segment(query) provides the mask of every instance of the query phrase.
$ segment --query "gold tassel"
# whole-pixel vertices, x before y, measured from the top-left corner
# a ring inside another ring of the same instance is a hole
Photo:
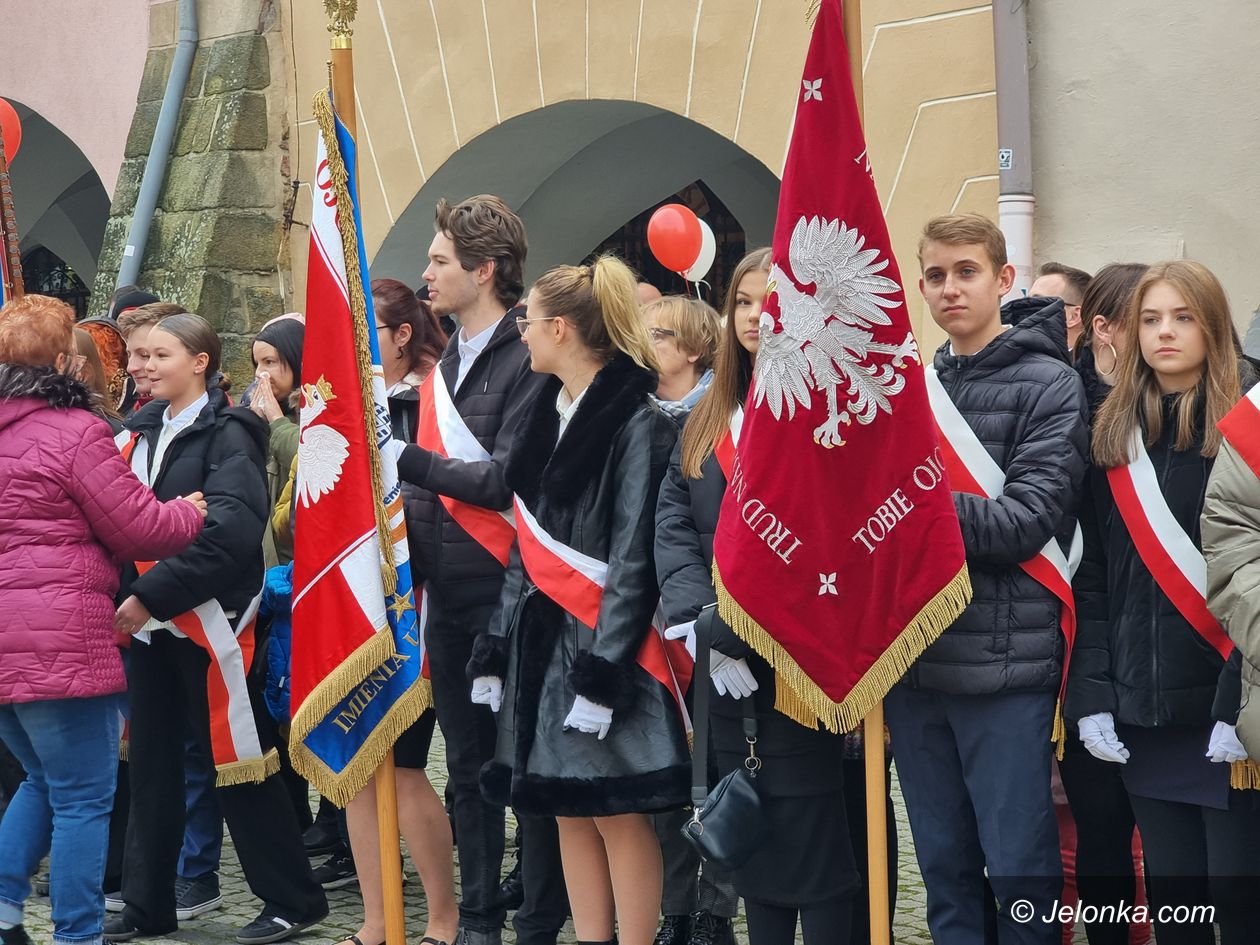
[[[216,787],[236,786],[247,783],[260,783],[267,777],[278,772],[280,768],[279,752],[273,747],[263,757],[230,763],[216,766]]]
[[[118,755],[120,763],[129,761],[129,740],[125,738],[120,741]]]
[[[887,647],[841,702],[834,702],[801,668],[787,651],[739,605],[726,589],[715,560],[713,567],[713,576],[720,614],[737,635],[769,663],[776,673],[776,709],[806,727],[815,727],[820,723],[830,731],[841,733],[853,729],[886,694],[924,650],[957,619],[970,601],[972,591],[966,564],[919,612]]]
[[[394,594],[397,588],[397,577],[388,511],[385,507],[373,392],[373,372],[368,335],[365,292],[359,262],[358,243],[348,185],[348,172],[336,143],[336,127],[329,93],[326,89],[316,94],[313,104],[313,112],[325,141],[331,183],[340,212],[336,216],[342,241],[360,382],[377,527],[382,557],[382,579],[386,596]]]
[[[363,790],[399,737],[432,706],[432,692],[430,682],[422,677],[388,712],[352,759],[340,773],[334,772],[297,737],[289,742],[290,759],[295,770],[310,782],[322,796],[343,808]]]
[[[812,28],[820,11],[822,0],[807,0],[805,17],[807,26]]]
[[[1052,727],[1051,742],[1055,744],[1055,758],[1060,761],[1064,759],[1066,740],[1066,727],[1062,712],[1062,703],[1056,698],[1054,717]]]
[[[1250,758],[1231,763],[1230,787],[1237,790],[1260,790],[1260,763]]]

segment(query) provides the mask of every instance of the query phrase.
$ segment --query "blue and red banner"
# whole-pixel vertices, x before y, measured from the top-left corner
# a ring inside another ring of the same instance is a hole
[[[307,283],[306,331],[302,369],[301,429],[293,501],[295,532],[291,690],[294,709],[290,745],[294,767],[325,796],[343,805],[362,789],[400,734],[417,719],[431,701],[428,682],[422,678],[423,642],[416,590],[411,582],[402,500],[395,462],[386,446],[391,434],[367,268],[357,197],[354,140],[333,112],[327,91],[316,97],[315,111],[319,124]]]

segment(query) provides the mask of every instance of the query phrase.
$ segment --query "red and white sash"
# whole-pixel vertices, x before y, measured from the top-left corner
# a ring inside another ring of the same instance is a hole
[[[280,767],[275,748],[263,754],[246,681],[254,654],[256,617],[261,600],[261,589],[237,620],[236,630],[218,600],[211,599],[169,621],[175,628],[207,652],[210,659],[207,671],[207,692],[212,752],[219,786],[260,781]],[[125,430],[114,438],[124,459],[129,463],[139,435]],[[136,562],[138,573],[143,574],[156,565],[155,561]]]
[[[514,497],[520,556],[529,577],[544,594],[582,624],[594,630],[598,621],[604,588],[607,584],[608,564],[566,545],[550,535],[529,511],[519,497]],[[664,637],[663,620],[655,619],[636,657],[637,663],[668,690],[674,699],[687,731],[692,731],[685,705],[684,694],[690,683],[693,665],[682,641],[667,641]]]
[[[1135,428],[1130,437],[1129,454],[1133,458],[1128,465],[1107,470],[1107,476],[1117,508],[1141,559],[1161,589],[1196,632],[1226,660],[1234,646],[1222,627],[1209,610],[1206,601],[1207,580],[1205,558],[1173,514],[1160,488],[1156,473],[1145,446],[1140,430]]]
[[[452,401],[439,365],[435,365],[419,389],[419,411],[416,444],[444,457],[469,462],[488,462],[492,458],[468,428]],[[439,499],[453,519],[476,541],[506,567],[516,531],[510,512],[502,512],[469,504],[441,494]]]
[[[732,413],[727,430],[715,446],[714,454],[725,477],[729,483],[732,477],[733,467],[741,431],[744,413],[742,407],[737,406]]]
[[[929,400],[937,426],[943,462],[953,490],[996,499],[1004,493],[1005,473],[989,454],[948,395],[932,366],[924,371]],[[1061,704],[1064,697],[1070,659],[1076,631],[1076,608],[1071,586],[1071,576],[1079,559],[1082,546],[1081,532],[1078,525],[1073,537],[1070,562],[1053,536],[1035,557],[1020,564],[1020,568],[1054,595],[1060,602],[1060,628],[1065,640],[1064,662],[1059,695]]]
[[[1218,428],[1230,445],[1258,477],[1260,477],[1260,384],[1252,387],[1218,424]]]

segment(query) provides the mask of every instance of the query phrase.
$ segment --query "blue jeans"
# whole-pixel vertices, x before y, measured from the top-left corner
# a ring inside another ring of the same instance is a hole
[[[220,865],[224,826],[223,818],[216,795],[216,769],[195,737],[188,735],[185,739],[185,827],[178,867],[178,876],[185,880],[198,880],[217,873]]]
[[[121,696],[109,696],[0,705],[0,737],[28,773],[0,822],[0,921],[21,923],[24,904],[30,893],[30,878],[51,849],[50,888],[55,942],[91,945],[102,942],[104,911],[103,879],[121,730]]]

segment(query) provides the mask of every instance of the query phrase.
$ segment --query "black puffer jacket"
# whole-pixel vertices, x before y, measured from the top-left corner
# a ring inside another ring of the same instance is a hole
[[[208,507],[204,530],[182,554],[163,559],[142,576],[132,564],[124,569],[120,599],[134,594],[157,620],[168,620],[214,598],[229,614],[242,612],[261,587],[264,572],[262,543],[270,512],[266,470],[269,430],[267,423],[246,408],[229,406],[224,393],[216,387],[208,392],[209,402],[193,423],[176,435],[167,448],[161,469],[154,472],[151,486],[159,499],[167,500],[202,490]],[[145,437],[152,457],[168,402],[153,400],[127,421],[126,428]]]
[[[954,694],[986,694],[1014,690],[1055,691],[1059,687],[1064,645],[1059,629],[1059,602],[1053,594],[1019,568],[1019,563],[1031,559],[1055,536],[1066,554],[1074,530],[1078,495],[1086,469],[1088,441],[1085,394],[1079,377],[1070,365],[1061,300],[1020,299],[1003,307],[1003,320],[1011,326],[974,356],[954,356],[946,344],[936,353],[934,364],[945,390],[1005,476],[1004,494],[995,500],[954,492],[973,590],[973,600],[956,622],[922,654],[906,675],[907,684]]]
[[[508,482],[545,530],[560,542],[608,564],[607,581],[594,630],[578,622],[536,588],[514,547],[492,632],[477,638],[468,676],[497,676],[505,680],[495,757],[481,772],[485,796],[523,811],[561,816],[599,816],[670,809],[686,803],[689,777],[688,752],[682,724],[670,691],[635,662],[648,633],[659,595],[653,559],[656,500],[676,438],[675,425],[648,399],[657,378],[620,353],[596,375],[561,438],[556,402],[561,382],[549,378],[517,434],[508,463]],[[577,694],[614,711],[611,727],[605,739],[563,728]]]
[[[1111,712],[1118,723],[1143,727],[1204,725],[1215,719],[1233,723],[1237,718],[1240,695],[1239,661],[1228,665],[1182,616],[1158,585],[1141,559],[1116,506],[1105,470],[1095,466],[1090,469],[1081,516],[1086,551],[1073,583],[1078,609],[1078,632],[1070,669],[1066,715],[1073,721],[1100,712]],[[1147,450],[1169,509],[1197,547],[1201,547],[1200,517],[1214,460],[1200,455],[1201,439],[1188,450],[1174,451],[1175,424],[1169,420],[1178,395],[1168,395],[1162,401],[1166,419],[1160,439]],[[1244,390],[1256,382],[1252,368],[1243,365]]]
[[[698,619],[698,635],[710,639],[712,649],[729,657],[745,659],[759,686],[753,697],[758,724],[758,754],[765,760],[757,785],[768,796],[807,796],[838,791],[842,785],[843,737],[801,726],[775,709],[776,680],[773,668],[733,632],[710,605],[716,601],[712,580],[713,539],[727,483],[717,458],[711,454],[702,466],[700,479],[687,479],[681,471],[680,450],[676,448],[657,503],[655,552],[662,607],[668,625],[674,626]],[[747,756],[742,707],[738,699],[720,697],[714,689],[710,694],[710,723],[721,776],[729,772]]]
[[[415,445],[406,447],[398,463],[400,479],[420,487],[407,501],[408,534],[417,583],[422,576],[434,605],[450,610],[492,605],[498,601],[504,570],[497,559],[479,545],[447,512],[439,497],[443,495],[484,508],[508,510],[512,494],[503,473],[514,429],[546,378],[531,371],[528,352],[513,321],[524,309],[512,309],[501,320],[484,351],[474,361],[458,391],[454,390],[459,368],[458,334],[452,337],[438,366],[452,395],[452,401],[470,431],[492,457],[490,462],[471,463],[445,458]]]

